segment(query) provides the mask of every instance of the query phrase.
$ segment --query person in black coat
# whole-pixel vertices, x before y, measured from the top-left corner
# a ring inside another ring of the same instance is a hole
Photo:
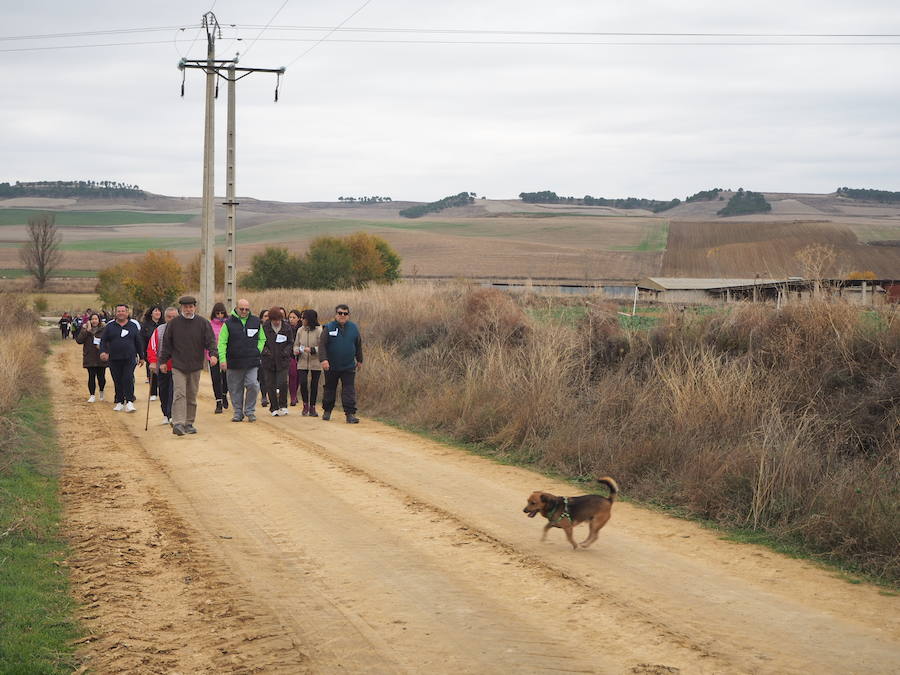
[[[100,351],[100,359],[108,364],[115,386],[115,411],[135,412],[134,377],[134,368],[143,364],[144,345],[136,322],[129,320],[129,307],[124,304],[118,304],[115,309],[116,320],[107,324],[101,336]]]

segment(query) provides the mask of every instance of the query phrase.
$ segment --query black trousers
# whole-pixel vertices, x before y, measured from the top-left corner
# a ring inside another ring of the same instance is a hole
[[[163,415],[169,419],[172,415],[172,406],[174,394],[174,390],[171,371],[166,373],[158,373],[158,388],[160,404]]]
[[[134,387],[134,378],[135,362],[131,359],[123,360],[111,360],[107,363],[115,386],[115,403],[135,402]]]
[[[264,367],[260,365],[257,370],[257,377],[259,384],[260,391],[263,398],[268,398],[268,385],[266,380],[268,373]]]
[[[221,371],[218,364],[214,366],[208,363],[215,399],[220,402],[227,397],[228,392],[227,377],[226,379],[227,371]]]
[[[146,360],[146,354],[145,357],[145,367],[147,379],[151,380],[150,381],[150,395],[154,396],[158,394],[158,381],[157,374],[151,371],[149,361]]]
[[[341,400],[343,409],[345,414],[355,414],[357,410],[356,403],[357,405],[355,385],[355,380],[356,370],[339,371],[329,370],[325,372],[325,379],[323,393],[323,410],[330,411],[334,408],[336,401],[337,386],[339,381],[341,384]]]
[[[318,370],[306,370],[300,369],[298,372],[300,393],[303,403],[313,406],[316,404],[320,377],[322,371]],[[308,384],[308,379],[312,380]]]
[[[266,388],[265,393],[268,399],[270,411],[274,411],[287,407],[288,397],[288,368],[281,369],[265,369],[265,375],[260,378],[265,384]],[[263,368],[260,368],[260,372],[263,372]]]
[[[88,372],[88,387],[90,395],[95,395],[96,385],[99,385],[99,391],[103,392],[106,384],[106,366],[92,366],[86,368]]]

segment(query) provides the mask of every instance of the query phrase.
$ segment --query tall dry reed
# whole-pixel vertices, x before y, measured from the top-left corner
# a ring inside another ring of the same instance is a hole
[[[335,304],[347,301],[364,334],[366,362],[359,384],[362,410],[449,434],[461,440],[490,444],[500,452],[573,476],[614,475],[629,494],[653,502],[682,507],[699,516],[801,542],[814,551],[852,559],[872,573],[900,580],[900,322],[891,309],[869,310],[842,304],[809,304],[781,309],[755,303],[702,314],[669,311],[652,331],[622,331],[613,307],[592,306],[584,317],[574,322],[536,321],[523,311],[524,300],[464,285],[447,288],[403,285],[351,292],[272,291],[248,297],[254,306],[313,306],[328,320]]]
[[[34,371],[41,368],[47,340],[39,335],[37,329],[37,317],[29,307],[25,295],[0,292],[0,372],[3,376],[0,380],[0,470],[4,470],[13,460],[13,454],[16,450],[16,435],[17,421],[13,412],[24,394],[34,392],[34,381],[42,382],[40,375]]]

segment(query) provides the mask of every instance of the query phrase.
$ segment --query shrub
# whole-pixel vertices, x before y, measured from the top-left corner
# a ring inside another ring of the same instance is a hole
[[[47,312],[49,306],[49,302],[45,296],[36,296],[33,300],[33,305],[34,311],[40,314],[43,314]]]

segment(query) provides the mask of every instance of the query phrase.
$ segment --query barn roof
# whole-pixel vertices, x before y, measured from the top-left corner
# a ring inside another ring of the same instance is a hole
[[[647,277],[637,283],[639,288],[658,290],[715,290],[733,288],[751,288],[755,286],[768,286],[785,283],[789,280],[781,279],[767,279],[757,278],[753,279],[731,278],[684,278],[662,277]]]

